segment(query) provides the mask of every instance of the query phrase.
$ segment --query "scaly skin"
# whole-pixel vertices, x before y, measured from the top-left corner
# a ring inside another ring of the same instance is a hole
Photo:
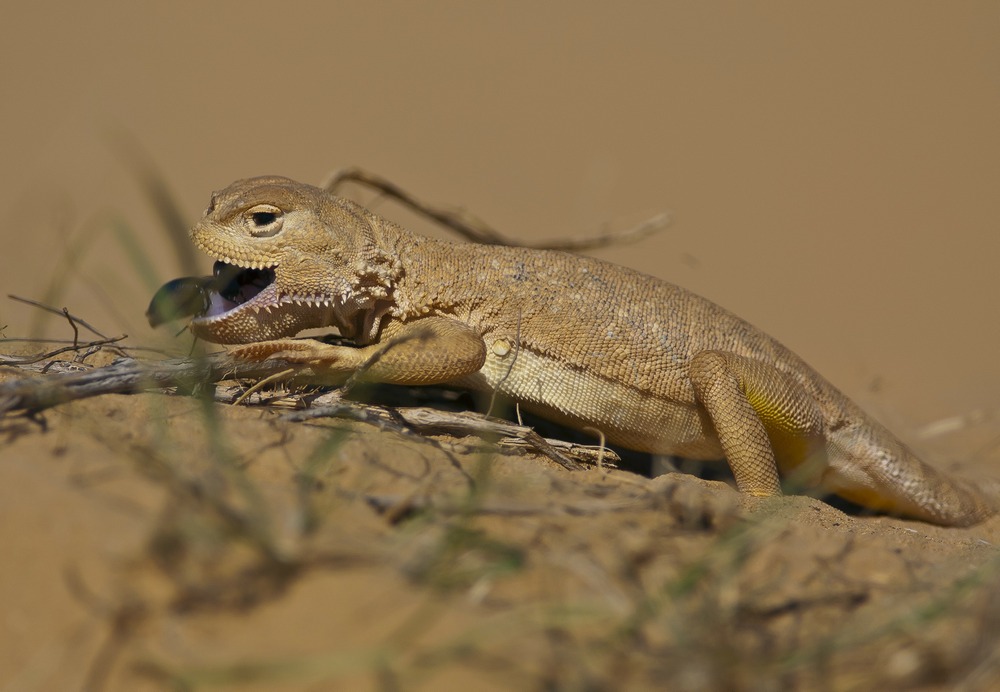
[[[780,343],[724,309],[684,289],[624,267],[561,252],[445,242],[414,235],[355,204],[285,178],[267,177],[239,181],[214,196],[205,217],[190,233],[197,247],[215,258],[240,267],[275,270],[273,284],[235,309],[192,319],[193,333],[215,343],[238,344],[233,355],[247,359],[279,358],[310,365],[330,382],[341,381],[378,350],[384,351],[366,377],[390,383],[429,384],[447,382],[504,393],[542,415],[573,426],[600,428],[611,442],[634,449],[700,459],[727,458],[741,492],[759,496],[780,495],[779,471],[806,485],[817,485],[864,506],[945,525],[968,526],[994,514],[994,506],[972,487],[954,481],[922,462],[902,443]],[[304,328],[333,326],[358,346],[335,346],[291,337]]]

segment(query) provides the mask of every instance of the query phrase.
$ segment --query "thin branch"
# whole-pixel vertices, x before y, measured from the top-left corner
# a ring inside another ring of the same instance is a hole
[[[71,401],[111,393],[133,393],[172,387],[191,388],[229,378],[262,378],[292,367],[298,377],[308,380],[312,372],[307,366],[293,365],[276,359],[257,363],[237,360],[224,353],[214,353],[197,360],[182,360],[142,361],[126,358],[107,366],[83,372],[35,378],[24,378],[0,383],[0,415],[18,411],[34,413]]]
[[[569,469],[580,469],[580,465],[530,428],[518,425],[502,420],[467,412],[445,412],[423,407],[393,408],[392,414],[402,420],[408,427],[425,434],[473,435],[483,438],[494,438],[507,437],[519,439],[528,447]],[[348,401],[340,401],[333,405],[316,407],[286,414],[281,419],[298,422],[329,417],[345,418],[376,424],[386,423],[387,410],[377,407],[367,406]]]
[[[603,469],[606,449],[606,437],[603,431],[595,427],[589,426],[581,427],[582,432],[588,432],[599,437],[600,442],[599,449],[599,454],[597,463],[598,469]]]
[[[622,231],[608,232],[594,236],[584,238],[548,241],[532,247],[572,252],[577,252],[636,242],[645,237],[661,231],[669,227],[673,221],[672,213],[662,212],[646,220],[631,228]]]
[[[0,365],[10,365],[15,366],[33,364],[48,359],[66,352],[74,351],[78,351],[82,348],[90,348],[117,343],[127,338],[127,334],[121,336],[92,341],[82,345],[77,344],[74,339],[74,344],[35,356],[22,358],[0,355]]]
[[[516,242],[508,238],[479,218],[461,209],[432,205],[418,198],[387,179],[357,167],[351,167],[335,172],[324,186],[325,190],[335,195],[345,183],[350,182],[368,187],[396,200],[412,210],[453,231],[462,237],[479,244],[518,246],[576,252],[633,242],[666,228],[672,223],[672,215],[666,212],[654,216],[629,229],[618,232],[607,232],[592,237],[531,243]]]
[[[54,314],[68,318],[71,321],[83,326],[101,339],[107,339],[108,337],[99,331],[83,319],[69,313],[66,308],[59,309],[34,300],[29,299],[8,293],[8,298],[33,306]]]
[[[82,372],[21,379],[0,383],[0,415],[19,412],[34,414],[67,402],[107,394],[123,394],[177,387],[188,390],[226,379],[258,379],[279,375],[291,384],[314,384],[322,379],[308,365],[292,364],[276,359],[253,363],[236,359],[221,351],[196,360],[174,359],[151,362],[125,358],[107,366]],[[530,428],[468,412],[444,412],[426,408],[383,408],[342,400],[332,405],[312,408],[284,415],[284,420],[303,421],[326,417],[338,417],[381,425],[401,425],[422,433],[473,435],[483,438],[512,438],[570,470],[582,468],[571,456],[589,461],[594,455],[589,448],[546,440]]]
[[[74,349],[78,347],[79,339],[79,330],[74,319],[70,314],[68,308],[64,307],[60,310],[66,318],[74,334],[73,341],[73,347]]]
[[[456,232],[460,236],[477,243],[496,245],[509,245],[513,244],[485,222],[463,210],[435,206],[420,200],[391,181],[357,167],[352,167],[335,172],[323,187],[333,195],[344,183],[351,182],[369,187],[397,200],[414,211]]]
[[[242,403],[254,393],[261,390],[270,384],[283,381],[294,374],[294,370],[290,368],[273,374],[259,380],[237,398],[232,405],[237,406]]]

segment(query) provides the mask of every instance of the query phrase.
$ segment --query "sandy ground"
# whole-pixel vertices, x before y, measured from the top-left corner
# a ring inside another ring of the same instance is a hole
[[[183,340],[145,327],[143,312],[153,290],[170,277],[207,271],[209,259],[178,254],[142,182],[144,165],[157,171],[184,227],[198,217],[213,191],[240,177],[272,173],[320,184],[338,166],[362,165],[435,202],[460,204],[517,239],[575,237],[624,228],[669,207],[675,225],[640,244],[599,250],[597,255],[679,283],[731,309],[781,339],[937,466],[974,478],[1000,477],[996,222],[1000,215],[1000,12],[995,3],[667,3],[625,10],[614,4],[329,3],[319,10],[252,2],[141,7],[100,0],[78,7],[21,6],[6,13],[0,52],[4,154],[0,159],[0,288],[68,310],[132,345],[183,351]],[[438,446],[362,424],[281,422],[276,411],[204,404],[188,396],[104,396],[53,409],[39,421],[7,417],[0,426],[0,690],[135,689],[463,689],[945,688],[990,689],[998,685],[997,521],[962,530],[844,513],[814,498],[744,503],[725,485],[675,473],[653,479],[622,471],[565,471],[544,459],[467,449],[468,443],[440,437]],[[0,303],[0,353],[35,353],[56,345],[28,345],[20,337],[73,338],[67,321],[7,299]],[[369,194],[361,199],[416,231],[443,233]]]
[[[0,487],[6,488],[0,527],[5,644],[0,655],[4,689],[236,689],[252,683],[263,689],[708,689],[855,688],[966,685],[966,689],[988,689],[1000,679],[998,593],[1000,518],[969,529],[946,529],[883,517],[851,517],[817,499],[790,496],[765,502],[743,500],[727,485],[675,472],[652,479],[617,469],[564,470],[547,459],[517,455],[447,437],[423,438],[340,421],[292,423],[279,420],[281,409],[232,407],[178,395],[106,396],[58,407],[33,421],[11,417],[2,423],[5,462],[0,467]]]

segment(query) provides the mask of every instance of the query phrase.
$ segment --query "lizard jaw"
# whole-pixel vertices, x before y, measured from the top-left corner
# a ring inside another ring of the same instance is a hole
[[[330,295],[286,293],[279,289],[277,279],[278,267],[243,267],[220,260],[214,266],[214,276],[206,279],[200,288],[203,305],[193,316],[189,327],[195,335],[214,343],[232,344],[290,337],[304,329],[329,326],[334,323],[335,300]]]
[[[245,309],[251,309],[257,312],[279,306],[279,297],[275,281],[275,267],[244,267],[220,260],[215,262],[213,269],[213,277],[205,287],[205,310],[200,314],[195,315],[195,320],[223,319]]]

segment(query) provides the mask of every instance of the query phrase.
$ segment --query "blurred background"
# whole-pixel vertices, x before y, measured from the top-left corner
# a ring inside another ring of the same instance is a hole
[[[773,334],[904,435],[942,417],[1000,409],[997,263],[1000,256],[1000,6],[995,2],[688,3],[464,2],[275,3],[254,1],[205,3],[22,3],[6,9],[0,55],[0,110],[5,129],[0,185],[3,292],[65,305],[107,333],[128,333],[135,344],[155,341],[142,315],[154,288],[182,273],[159,219],[144,194],[136,161],[162,175],[189,224],[203,212],[211,192],[241,177],[276,173],[319,185],[338,167],[362,165],[430,201],[465,207],[516,239],[578,236],[627,227],[661,210],[673,210],[673,227],[640,243],[600,250],[597,255],[679,283],[720,303]],[[66,323],[2,298],[0,316],[4,336],[72,337]],[[410,225],[411,218],[388,202],[377,210]]]

